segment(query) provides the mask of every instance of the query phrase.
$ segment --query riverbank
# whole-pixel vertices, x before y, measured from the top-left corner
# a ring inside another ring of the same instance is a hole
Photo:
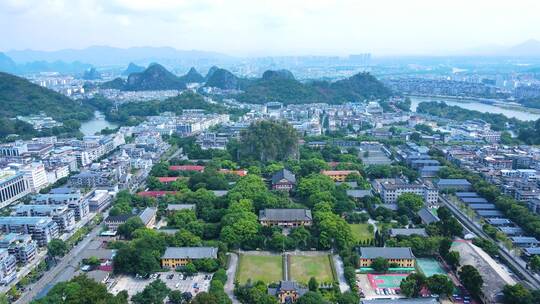
[[[93,135],[97,133],[106,128],[113,129],[118,127],[118,125],[114,123],[112,123],[106,120],[105,116],[102,112],[98,111],[94,111],[94,118],[88,121],[84,122],[81,123],[80,131],[86,136],[89,135]]]
[[[510,118],[514,118],[525,121],[532,121],[540,119],[540,110],[536,109],[528,108],[514,104],[510,104],[495,100],[492,104],[480,102],[480,99],[466,98],[450,97],[428,96],[419,96],[411,95],[407,97],[411,98],[411,110],[415,111],[420,102],[440,101],[445,103],[448,105],[457,106],[469,110],[473,110],[485,113],[501,114]]]

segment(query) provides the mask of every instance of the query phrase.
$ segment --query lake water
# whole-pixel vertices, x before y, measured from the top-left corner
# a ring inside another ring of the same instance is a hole
[[[99,111],[95,111],[93,119],[85,122],[81,123],[81,129],[80,127],[81,132],[85,135],[93,135],[98,132],[106,128],[110,128],[111,129],[119,127],[116,124],[109,122],[106,120],[104,114]]]
[[[411,110],[415,112],[417,107],[420,102],[437,101],[442,101],[448,105],[455,106],[470,110],[475,110],[480,112],[487,113],[502,114],[510,118],[514,118],[525,121],[537,120],[540,119],[540,114],[528,112],[523,110],[515,109],[511,109],[505,108],[495,105],[486,104],[473,100],[468,99],[458,100],[446,98],[434,97],[419,97],[411,96]]]

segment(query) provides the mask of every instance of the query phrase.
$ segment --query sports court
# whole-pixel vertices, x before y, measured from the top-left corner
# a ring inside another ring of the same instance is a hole
[[[418,267],[423,274],[427,277],[429,277],[436,274],[442,274],[446,275],[447,273],[446,272],[441,266],[437,260],[428,258],[419,258],[418,257],[417,262]]]
[[[373,289],[382,288],[399,289],[401,281],[406,278],[409,274],[368,274],[367,276],[371,286]]]

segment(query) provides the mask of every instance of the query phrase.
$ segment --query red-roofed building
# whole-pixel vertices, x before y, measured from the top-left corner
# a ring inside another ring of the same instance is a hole
[[[348,175],[353,173],[360,174],[359,171],[355,170],[325,170],[321,171],[321,174],[328,176],[332,179],[337,182],[341,182],[345,181],[345,180]]]
[[[139,196],[146,197],[152,197],[157,198],[166,195],[173,195],[179,192],[180,191],[144,191],[137,193]]]
[[[192,171],[203,172],[205,167],[204,166],[196,165],[178,165],[176,166],[170,166],[169,169],[175,171]]]
[[[222,173],[227,174],[233,174],[237,175],[241,177],[246,176],[248,173],[248,171],[244,169],[238,170],[222,169],[218,170]]]
[[[157,177],[158,181],[165,184],[174,182],[174,181],[178,180],[179,177]]]

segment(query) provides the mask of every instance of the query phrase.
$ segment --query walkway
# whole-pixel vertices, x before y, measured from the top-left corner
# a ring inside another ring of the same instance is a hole
[[[238,265],[238,254],[234,253],[227,253],[227,254],[230,258],[228,268],[226,272],[227,274],[227,281],[224,287],[224,289],[226,293],[232,301],[233,304],[238,304],[240,303],[236,298],[234,294],[234,283]]]
[[[338,280],[341,293],[343,293],[350,290],[350,287],[345,278],[344,273],[344,265],[342,260],[340,256],[336,254],[333,257],[334,264],[337,276],[337,280]]]

